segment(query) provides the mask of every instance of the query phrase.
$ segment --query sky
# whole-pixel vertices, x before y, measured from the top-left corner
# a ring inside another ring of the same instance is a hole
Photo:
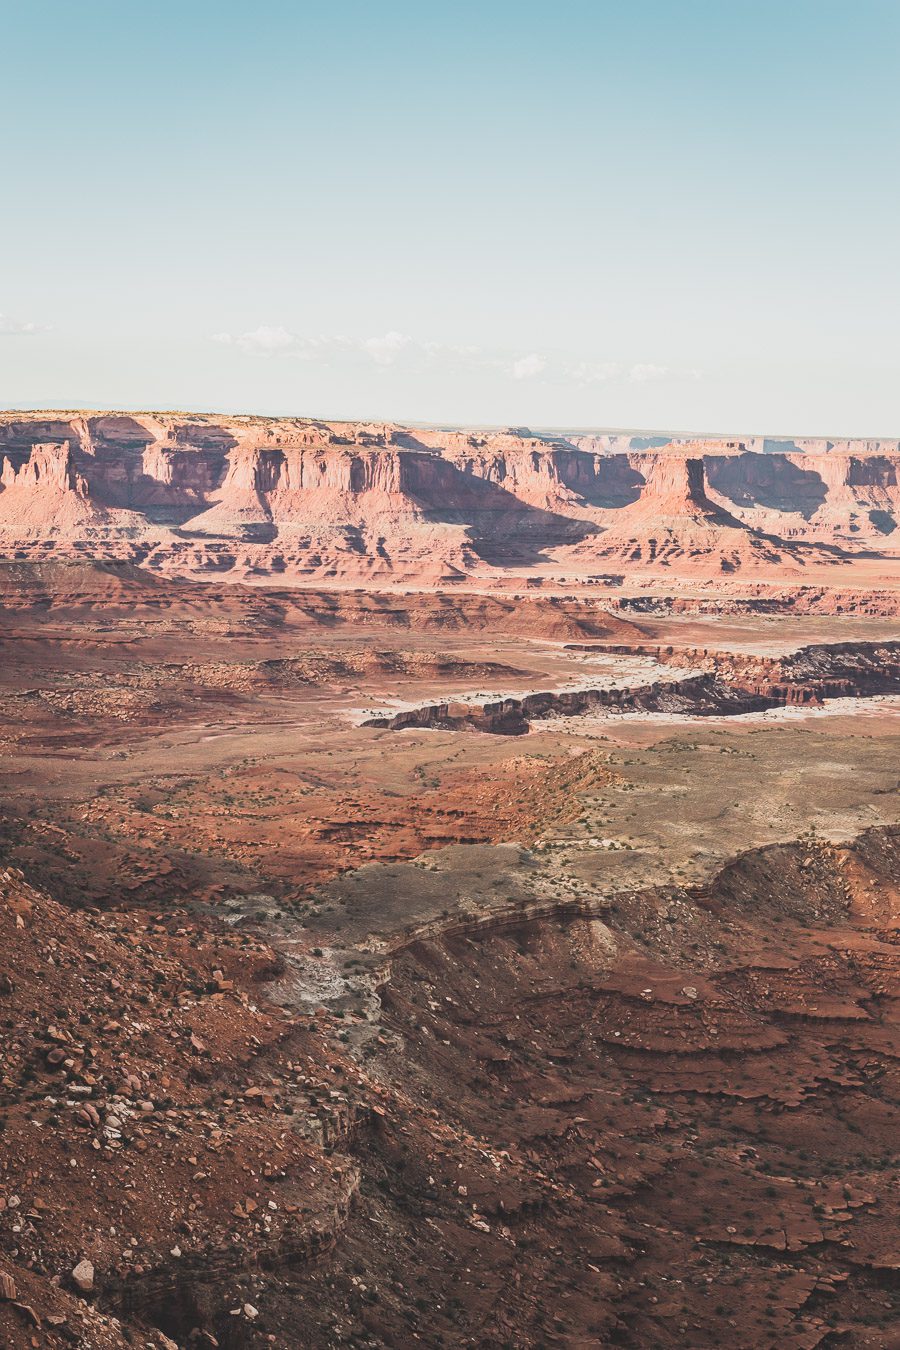
[[[0,406],[207,410],[462,424],[900,436],[900,4],[891,0],[648,0],[233,0],[1,0]]]

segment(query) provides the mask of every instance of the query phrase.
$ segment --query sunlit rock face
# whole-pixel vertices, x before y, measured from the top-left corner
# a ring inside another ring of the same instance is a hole
[[[557,564],[578,573],[605,559],[628,571],[662,565],[702,573],[796,571],[810,565],[828,566],[857,554],[898,555],[900,450],[894,442],[671,441],[637,435],[569,438],[516,431],[487,432],[429,431],[393,426],[247,417],[43,413],[0,418],[0,547],[6,557],[19,550],[100,556],[139,563],[170,575],[216,574],[361,579],[384,574],[423,584]]]

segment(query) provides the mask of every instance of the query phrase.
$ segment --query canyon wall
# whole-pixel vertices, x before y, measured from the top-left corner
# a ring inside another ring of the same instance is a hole
[[[556,691],[548,690],[481,703],[449,702],[426,705],[368,719],[363,725],[392,730],[423,728],[450,730],[470,729],[501,735],[527,734],[531,722],[549,717],[567,717],[605,710],[617,712],[662,712],[695,716],[739,715],[787,706],[820,705],[825,699],[866,697],[900,692],[900,641],[812,645],[782,659],[695,649],[635,646],[607,647],[607,651],[642,652],[675,666],[703,667],[702,673],[626,687],[589,687]]]
[[[594,563],[636,568],[664,565],[721,573],[832,566],[851,556],[900,557],[900,450],[894,442],[791,444],[787,450],[755,442],[710,440],[649,444],[661,438],[537,436],[525,430],[493,432],[427,431],[388,425],[247,417],[45,413],[0,415],[0,554],[5,557],[88,556],[129,561],[170,574],[358,578],[389,576],[431,583],[553,564],[587,573]]]

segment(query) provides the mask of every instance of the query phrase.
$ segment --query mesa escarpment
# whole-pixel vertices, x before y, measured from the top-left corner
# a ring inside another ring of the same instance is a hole
[[[732,716],[792,705],[821,704],[825,699],[863,697],[900,692],[900,641],[883,643],[850,643],[806,648],[790,657],[776,659],[724,654],[703,649],[649,648],[640,645],[618,649],[624,654],[644,654],[674,665],[700,666],[706,672],[672,680],[657,679],[646,684],[543,691],[471,705],[462,701],[436,704],[367,719],[363,725],[398,730],[416,727],[451,730],[468,728],[503,735],[526,734],[531,721],[557,716],[566,717],[592,712],[662,712],[672,715],[707,716]]]
[[[811,568],[828,569],[850,556],[898,557],[899,452],[892,446],[758,451],[742,442],[675,442],[623,450],[595,440],[512,432],[439,432],[384,425],[241,417],[49,413],[0,415],[0,546],[6,557],[89,556],[135,563],[170,576],[355,580],[392,577],[428,586],[553,567],[584,572],[596,561],[638,572],[658,566],[700,574],[797,575]]]

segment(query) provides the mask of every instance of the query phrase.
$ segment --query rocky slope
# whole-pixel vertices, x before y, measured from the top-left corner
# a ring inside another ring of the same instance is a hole
[[[69,912],[7,869],[0,879],[0,914],[6,958],[0,995],[7,1020],[1,1099],[6,1145],[0,1173],[0,1334],[12,1350],[204,1347],[456,1345],[584,1345],[734,1347],[890,1346],[896,1312],[898,1198],[891,1147],[897,1132],[897,831],[881,828],[840,847],[813,838],[739,855],[702,886],[667,886],[541,901],[497,898],[477,916],[462,888],[455,912],[386,942],[359,936],[349,962],[311,945],[329,940],[334,922],[320,912],[307,938],[273,936],[280,956],[245,927],[233,931],[181,914]],[[520,878],[536,871],[533,855],[508,850]]]
[[[839,563],[849,554],[900,555],[900,452],[893,443],[758,450],[754,443],[705,441],[622,448],[608,438],[539,436],[521,432],[438,432],[392,426],[246,417],[42,413],[0,415],[0,548],[6,557],[87,555],[136,562],[166,574],[349,579],[400,578],[430,585],[558,563],[584,571],[610,560],[628,570],[664,565],[715,574],[789,572]]]
[[[164,1301],[171,1319],[191,1319],[192,1344],[216,1345],[197,1287],[198,1271],[232,1291],[256,1262],[306,1258],[334,1239],[357,1183],[356,1169],[325,1158],[315,1125],[349,1110],[339,1049],[326,1065],[317,1030],[260,1001],[260,982],[279,971],[276,954],[249,936],[210,930],[188,917],[71,912],[6,867],[0,874],[0,923],[3,951],[0,998],[4,1019],[0,1120],[4,1141],[0,1169],[0,1342],[10,1347],[81,1345],[86,1350],[109,1350],[135,1343],[172,1348],[158,1322]],[[236,1317],[252,1323],[252,1304],[240,1297]],[[294,1110],[302,1110],[302,1128],[292,1128]],[[329,1106],[315,1109],[318,1093]]]
[[[129,564],[63,559],[41,562],[0,560],[0,642],[25,631],[42,633],[71,619],[78,623],[131,621],[135,632],[124,631],[127,638],[157,626],[170,633],[186,625],[196,635],[326,629],[367,632],[374,629],[414,632],[484,633],[565,641],[582,638],[639,641],[643,633],[635,622],[596,598],[514,593],[487,594],[468,592],[402,592],[377,589],[261,587],[173,580]]]

